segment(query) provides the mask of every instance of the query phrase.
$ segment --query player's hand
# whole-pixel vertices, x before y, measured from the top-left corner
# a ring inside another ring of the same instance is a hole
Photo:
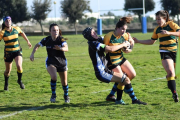
[[[139,40],[137,38],[133,37],[132,39],[133,39],[135,43],[139,43]]]
[[[61,47],[57,46],[59,45],[54,45],[54,48],[52,49],[61,50]]]
[[[32,46],[32,44],[28,41],[27,43],[30,49]]]
[[[169,32],[165,30],[161,30],[161,34],[165,34],[169,35],[170,33]]]
[[[34,56],[35,55],[31,54],[30,59],[32,61],[34,61]]]

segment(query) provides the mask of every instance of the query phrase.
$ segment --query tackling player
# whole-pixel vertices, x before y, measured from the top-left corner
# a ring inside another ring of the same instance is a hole
[[[124,42],[122,44],[114,46],[108,46],[104,44],[102,38],[97,36],[96,32],[91,27],[87,27],[82,33],[84,37],[84,38],[88,40],[89,51],[89,55],[92,61],[92,63],[94,67],[95,74],[98,80],[102,81],[103,82],[109,83],[110,82],[114,82],[118,83],[122,86],[123,85],[125,85],[126,93],[128,93],[132,100],[132,104],[141,104],[146,105],[148,104],[137,99],[134,93],[130,80],[126,75],[126,74],[114,72],[110,71],[107,67],[107,62],[106,58],[104,54],[104,52],[110,52],[115,51],[124,47],[125,49],[128,45],[128,44]]]

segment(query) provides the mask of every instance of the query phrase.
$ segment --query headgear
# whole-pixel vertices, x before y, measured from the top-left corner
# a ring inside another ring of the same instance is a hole
[[[89,27],[88,27],[85,29],[84,30],[82,33],[82,34],[86,40],[87,39],[89,41],[95,41],[96,39],[91,36],[91,32],[93,28]]]
[[[3,18],[3,22],[4,22],[8,19],[12,20],[11,19],[11,17],[10,16],[6,16],[4,17]]]

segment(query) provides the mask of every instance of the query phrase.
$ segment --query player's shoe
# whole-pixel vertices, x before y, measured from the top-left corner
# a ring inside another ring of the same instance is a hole
[[[178,94],[177,93],[173,95],[174,102],[179,102]]]
[[[8,91],[8,85],[4,85],[4,90]]]
[[[17,81],[17,82],[20,86],[21,89],[25,89],[25,85],[21,82]]]
[[[113,95],[114,96],[110,95],[109,95],[106,97],[106,101],[110,101],[115,102],[116,101],[116,97]]]
[[[116,104],[120,104],[125,105],[125,103],[122,99],[120,100],[116,100],[115,102]]]
[[[148,104],[137,99],[134,101],[132,101],[132,104],[139,104],[146,105]]]
[[[56,101],[56,95],[52,95],[50,99],[51,103],[55,103]]]
[[[67,96],[64,96],[65,103],[70,103],[70,98],[67,94]]]

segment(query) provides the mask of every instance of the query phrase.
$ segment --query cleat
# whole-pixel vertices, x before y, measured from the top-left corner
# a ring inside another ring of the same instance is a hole
[[[55,103],[56,101],[56,95],[52,95],[50,99],[51,103]]]
[[[116,104],[120,104],[125,105],[125,103],[122,99],[120,100],[116,100],[115,102]]]
[[[8,91],[8,85],[4,85],[4,90]]]
[[[25,85],[20,81],[20,83],[18,80],[17,82],[20,86],[21,89],[25,89]]]
[[[70,103],[70,98],[67,94],[67,96],[64,96],[65,103]]]
[[[115,102],[116,101],[116,97],[113,95],[109,95],[106,97],[106,101],[110,101]]]
[[[146,105],[148,104],[137,99],[134,101],[132,101],[132,104],[141,104]]]
[[[174,102],[179,102],[179,99],[177,93],[173,95]]]

